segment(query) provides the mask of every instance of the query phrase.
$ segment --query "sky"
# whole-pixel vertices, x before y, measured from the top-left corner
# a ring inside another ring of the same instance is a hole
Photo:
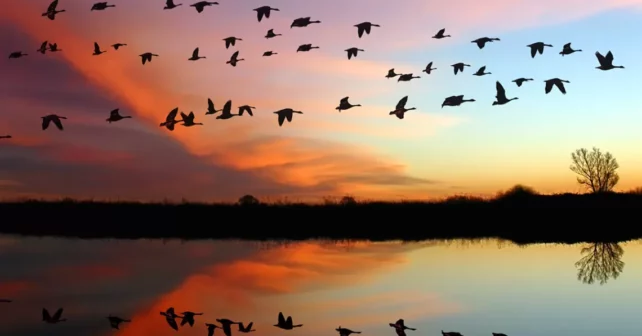
[[[25,238],[2,236],[0,240],[0,298],[15,300],[8,304],[0,304],[0,323],[3,333],[16,336],[49,335],[53,336],[108,335],[175,335],[158,313],[172,306],[178,311],[202,312],[193,328],[183,327],[178,334],[188,336],[205,335],[205,323],[222,317],[253,324],[258,333],[268,336],[333,335],[335,327],[342,326],[373,336],[394,336],[394,331],[386,324],[401,318],[418,331],[407,335],[439,335],[439,330],[458,331],[467,336],[500,332],[510,335],[533,336],[558,332],[573,336],[598,336],[606,333],[633,334],[642,327],[637,308],[642,295],[639,285],[642,273],[639,261],[642,251],[640,242],[622,243],[624,268],[618,279],[611,279],[604,285],[583,283],[577,279],[574,263],[582,257],[582,245],[533,245],[522,247],[492,240],[477,242],[459,241],[404,244],[355,242],[334,244],[313,241],[286,245],[225,241],[162,242],[158,240],[72,240],[49,238]],[[54,325],[42,323],[39,313],[43,306],[51,311],[63,306],[67,322]],[[302,329],[285,332],[273,327],[279,311],[292,316],[294,322],[303,324]],[[105,318],[110,314],[133,320],[119,331],[111,330]]]
[[[269,5],[281,9],[259,23],[253,9],[268,3],[253,0],[237,1],[223,0],[199,14],[187,5],[163,11],[164,1],[114,0],[115,8],[91,12],[85,0],[60,0],[59,9],[66,9],[53,22],[41,16],[50,1],[33,0],[8,3],[0,14],[0,44],[6,55],[19,50],[30,56],[0,62],[3,115],[0,132],[14,137],[0,140],[0,198],[58,197],[141,200],[233,201],[248,193],[265,200],[313,200],[350,195],[363,199],[425,199],[457,194],[490,195],[519,183],[528,185],[544,193],[581,191],[569,167],[571,151],[595,146],[612,153],[621,165],[619,191],[642,185],[642,158],[637,147],[642,138],[637,126],[642,122],[638,109],[642,98],[632,92],[642,72],[637,66],[642,50],[627,37],[639,35],[642,0],[596,0],[540,1],[488,0],[482,8],[473,0],[454,0],[444,4],[414,0],[394,2],[376,0],[318,1],[271,0]],[[220,120],[206,115],[208,97],[220,108],[229,98],[235,107],[246,104],[257,107],[254,116]],[[157,126],[174,107],[193,112],[204,125],[170,131]],[[610,50],[615,56],[614,64],[627,67],[604,72],[596,69],[595,50],[604,54]],[[40,129],[41,116],[53,113],[67,117],[64,131]],[[555,90],[546,96],[543,81],[555,77],[569,80],[566,96]],[[403,96],[409,96],[408,107],[417,107],[401,120],[387,114]],[[502,106],[493,106],[496,80],[504,84],[508,96],[520,98]],[[440,108],[444,97],[462,94],[477,101],[456,107]],[[286,107],[304,111],[279,128],[274,112]],[[384,78],[389,68],[422,76],[408,83]],[[354,25],[365,20],[382,25],[360,39]],[[44,39],[58,44],[62,52],[42,55],[35,51]],[[532,59],[526,44],[542,41],[554,46]],[[288,28],[293,19],[308,16],[323,22],[304,28]],[[108,124],[105,120],[114,108],[134,118]],[[501,38],[481,50],[469,41],[484,36]],[[339,113],[334,109],[345,95],[358,107]],[[584,51],[563,57],[558,54],[566,42]],[[138,55],[148,51],[161,55],[143,67]],[[225,63],[236,49],[245,60],[234,67]],[[450,65],[460,61],[472,65],[455,77]],[[296,53],[297,46],[308,42],[321,47],[308,53]],[[366,50],[350,61],[344,50],[353,46]],[[187,60],[196,46],[206,58],[193,63]],[[236,47],[225,49],[223,37],[239,36]],[[440,40],[430,38],[442,27],[453,37]],[[98,42],[108,53],[92,57],[93,42]],[[484,64],[492,75],[476,77],[471,74]],[[520,88],[510,81],[519,77],[535,78]],[[420,72],[431,60],[437,69],[430,75]],[[268,40],[263,37],[270,28],[284,35]],[[117,51],[108,47],[116,42],[129,45]],[[278,53],[270,58],[260,56],[268,49]]]

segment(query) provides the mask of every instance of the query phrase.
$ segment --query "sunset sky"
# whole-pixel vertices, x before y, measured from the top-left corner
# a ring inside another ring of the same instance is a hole
[[[11,134],[13,139],[0,139],[0,198],[31,197],[63,197],[150,200],[172,199],[207,200],[234,200],[247,193],[263,198],[316,199],[347,194],[375,199],[430,198],[460,193],[487,195],[521,182],[545,193],[580,190],[569,168],[571,151],[596,146],[615,155],[620,165],[621,191],[642,185],[642,157],[639,152],[642,96],[633,93],[641,73],[642,50],[628,37],[641,35],[642,0],[487,0],[483,6],[472,0],[453,0],[448,2],[360,0],[343,1],[247,0],[223,0],[199,14],[186,4],[173,10],[163,10],[164,0],[112,0],[117,7],[91,13],[91,0],[60,0],[59,9],[66,9],[53,22],[41,16],[50,0],[8,2],[0,13],[0,39],[5,58],[0,64],[2,109],[0,135]],[[246,104],[256,106],[255,116],[220,120],[205,115],[208,96],[219,109],[230,98],[235,107]],[[157,126],[174,107],[196,113],[196,121],[206,125],[168,131]],[[41,116],[53,113],[66,116],[64,131],[40,129]],[[604,72],[596,69],[595,50],[604,54],[612,50],[615,64],[627,67]],[[401,98],[408,94],[408,107],[417,107],[403,121],[387,114]],[[544,95],[544,80],[555,77],[569,80],[566,96],[556,91]],[[279,128],[273,111],[288,107],[305,112]],[[520,98],[503,106],[493,106],[496,79],[503,83],[508,96]],[[444,97],[461,94],[478,102],[441,109]],[[384,77],[389,68],[423,77],[402,83]],[[259,23],[253,8],[268,4],[281,10]],[[382,25],[360,39],[354,25],[365,20]],[[35,51],[43,40],[57,43],[63,52],[41,55]],[[540,41],[554,45],[532,60],[527,44]],[[293,19],[308,16],[323,22],[304,28],[288,28]],[[104,121],[115,107],[134,118],[111,124]],[[484,36],[502,38],[480,50],[469,41]],[[340,113],[334,109],[345,95],[359,107]],[[138,55],[147,51],[161,55],[149,64],[142,66]],[[558,54],[567,41],[582,52],[563,57]],[[461,61],[473,65],[455,77],[450,65]],[[225,63],[236,49],[245,60],[234,67]],[[297,46],[308,42],[321,47],[308,53],[296,53]],[[343,50],[355,46],[366,50],[350,61]],[[452,37],[436,41],[430,37],[444,26]],[[223,37],[241,37],[236,46],[225,50]],[[206,58],[197,62],[187,61],[196,46]],[[477,78],[471,74],[484,64],[492,75]],[[98,42],[108,53],[92,57],[93,42]],[[520,77],[535,78],[518,89],[511,80]],[[421,70],[432,60],[437,70],[427,77]],[[7,59],[9,52],[22,51],[30,55],[19,59]],[[283,36],[268,40],[263,37],[270,27]],[[108,46],[117,42],[129,44],[116,52]],[[279,54],[271,57],[260,56],[269,49]]]

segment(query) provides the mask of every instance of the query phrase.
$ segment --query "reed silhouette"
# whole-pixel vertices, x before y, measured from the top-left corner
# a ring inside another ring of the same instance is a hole
[[[581,249],[582,258],[575,263],[578,270],[577,279],[586,284],[592,284],[597,282],[601,285],[606,284],[609,279],[617,279],[622,272],[625,264],[621,259],[624,253],[623,249],[618,243],[612,242],[595,242],[597,243],[588,244]]]

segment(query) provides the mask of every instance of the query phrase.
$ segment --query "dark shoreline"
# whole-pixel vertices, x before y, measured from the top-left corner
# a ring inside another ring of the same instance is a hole
[[[417,202],[308,205],[303,204],[251,205],[207,204],[192,203],[166,204],[75,201],[68,200],[55,202],[33,201],[0,203],[0,233],[33,236],[57,236],[62,237],[135,239],[146,238],[187,239],[296,240],[316,239],[388,241],[392,240],[417,241],[436,239],[459,239],[495,238],[513,241],[518,244],[543,243],[615,242],[642,238],[642,225],[627,224],[622,218],[630,212],[625,210],[642,209],[642,195],[617,193],[602,195],[513,195],[492,200],[458,197],[439,202]]]

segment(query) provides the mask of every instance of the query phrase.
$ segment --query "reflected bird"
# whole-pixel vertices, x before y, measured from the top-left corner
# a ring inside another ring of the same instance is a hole
[[[270,18],[271,11],[279,11],[279,9],[277,8],[273,8],[269,6],[263,6],[253,9],[253,10],[257,12],[257,18],[258,22],[261,22],[264,17],[267,18],[265,19]]]
[[[413,110],[417,110],[416,109],[415,107],[410,108],[406,108],[405,106],[407,102],[409,96],[405,96],[398,102],[396,106],[394,111],[389,112],[389,115],[393,115],[397,116],[398,119],[404,119],[405,115],[405,111],[406,112]]]
[[[178,113],[179,108],[177,107],[170,111],[166,117],[166,119],[164,122],[160,123],[160,127],[166,127],[169,131],[173,131],[175,127],[176,124],[182,121],[183,120],[176,120],[176,117]],[[173,313],[173,308],[169,308],[172,309],[172,315]]]
[[[496,83],[496,101],[494,101],[492,105],[503,105],[513,100],[519,99],[516,97],[509,99],[506,98],[505,90],[501,83],[498,80]]]
[[[288,316],[286,320],[282,312],[280,312],[278,316],[278,323],[273,326],[286,330],[291,330],[294,328],[300,327],[304,326],[302,324],[294,325],[293,326],[293,321],[291,316]],[[275,112],[273,113],[277,113],[282,111],[289,110],[290,116],[291,117],[287,120],[290,121],[291,119],[292,112],[300,113],[302,112],[294,111],[291,109],[285,109],[280,111]],[[280,114],[279,116],[280,124],[282,123],[281,116]]]
[[[519,78],[514,80],[511,82],[515,82],[518,87],[521,87],[523,83],[529,81],[533,81],[533,79],[531,78]]]
[[[115,329],[119,330],[119,327],[121,323],[127,323],[132,321],[130,320],[126,320],[116,316],[111,316],[111,315],[106,318],[109,320],[109,321],[112,328]]]
[[[265,37],[266,39],[273,38],[277,36],[282,36],[282,34],[275,34],[273,29],[269,29],[267,32]]]
[[[55,0],[50,3],[46,12],[41,15],[50,19],[50,20],[54,20],[56,15],[59,13],[65,12],[65,10],[57,10],[57,7],[59,0]]]
[[[321,23],[321,21],[315,20],[316,21],[311,21],[311,17],[303,17],[293,20],[293,21],[290,28],[297,27],[306,27],[311,24],[316,23]]]
[[[131,118],[133,117],[129,116],[122,116],[119,114],[119,110],[118,108],[111,111],[110,114],[109,118],[106,119],[106,121],[110,123],[122,120],[122,119]]]
[[[51,315],[50,315],[47,309],[43,308],[42,313],[42,320],[47,323],[52,324],[67,321],[67,319],[62,319],[61,316],[63,312],[63,308],[59,308],[52,317]]]
[[[606,71],[606,70],[610,70],[616,68],[620,68],[624,69],[624,66],[614,66],[612,63],[614,58],[612,53],[610,50],[605,57],[598,52],[595,53],[595,54],[600,64],[600,66],[596,67],[598,69]]]
[[[460,106],[462,103],[467,102],[475,102],[475,99],[464,99],[464,95],[457,95],[455,96],[451,96],[446,98],[442,104],[442,108],[445,106]]]
[[[360,104],[356,104],[354,105],[348,102],[349,97],[345,97],[340,100],[339,106],[334,109],[338,110],[340,112],[343,110],[347,110],[353,107],[358,107],[362,106]]]
[[[192,328],[195,322],[194,317],[197,316],[203,315],[203,313],[195,313],[190,311],[181,312],[183,316],[180,325],[180,326],[184,326],[185,324],[189,324]]]
[[[209,115],[214,114],[221,111],[223,110],[216,110],[213,102],[209,97],[208,99],[208,109],[206,113],[204,114]]]
[[[340,336],[348,336],[352,334],[361,334],[361,332],[359,331],[355,331],[345,328],[343,328],[340,326],[334,330],[338,331]]]
[[[176,315],[173,307],[169,307],[165,312],[160,312],[160,316],[161,315],[165,316],[166,321],[171,328],[177,331],[178,331],[178,327],[177,323],[175,319],[183,316]]]
[[[239,327],[238,331],[241,332],[246,333],[253,332],[256,330],[252,329],[253,323],[254,322],[250,322],[246,327],[243,323],[244,322],[239,322]]]
[[[360,38],[363,36],[364,32],[369,35],[372,27],[380,27],[380,25],[371,23],[372,22],[363,22],[354,26],[358,28],[358,37]]]
[[[544,51],[544,47],[553,47],[552,45],[543,43],[544,42],[536,42],[526,46],[529,47],[531,51],[531,57],[534,58],[538,52],[541,55]]]
[[[569,81],[560,79],[558,78],[553,78],[548,80],[544,81],[546,83],[545,86],[545,92],[546,94],[550,93],[554,85],[555,86],[556,86],[562,94],[566,94],[566,89],[565,91],[564,83],[570,83]]]
[[[445,28],[444,28],[440,30],[431,38],[440,39],[447,37],[452,37],[449,35],[444,35],[445,31]]]
[[[581,48],[576,50],[571,47],[571,43],[567,43],[563,45],[563,49],[561,50],[559,54],[563,56],[571,54],[575,52],[582,52]]]
[[[61,120],[62,119],[67,119],[66,117],[60,116],[53,114],[42,117],[42,130],[46,130],[52,122],[53,122],[56,127],[60,130],[62,131],[63,130],[63,126]]]
[[[196,3],[190,5],[190,6],[195,8],[198,13],[202,13],[205,7],[211,6],[213,5],[217,5],[220,3],[216,2],[205,1],[201,1]]]

